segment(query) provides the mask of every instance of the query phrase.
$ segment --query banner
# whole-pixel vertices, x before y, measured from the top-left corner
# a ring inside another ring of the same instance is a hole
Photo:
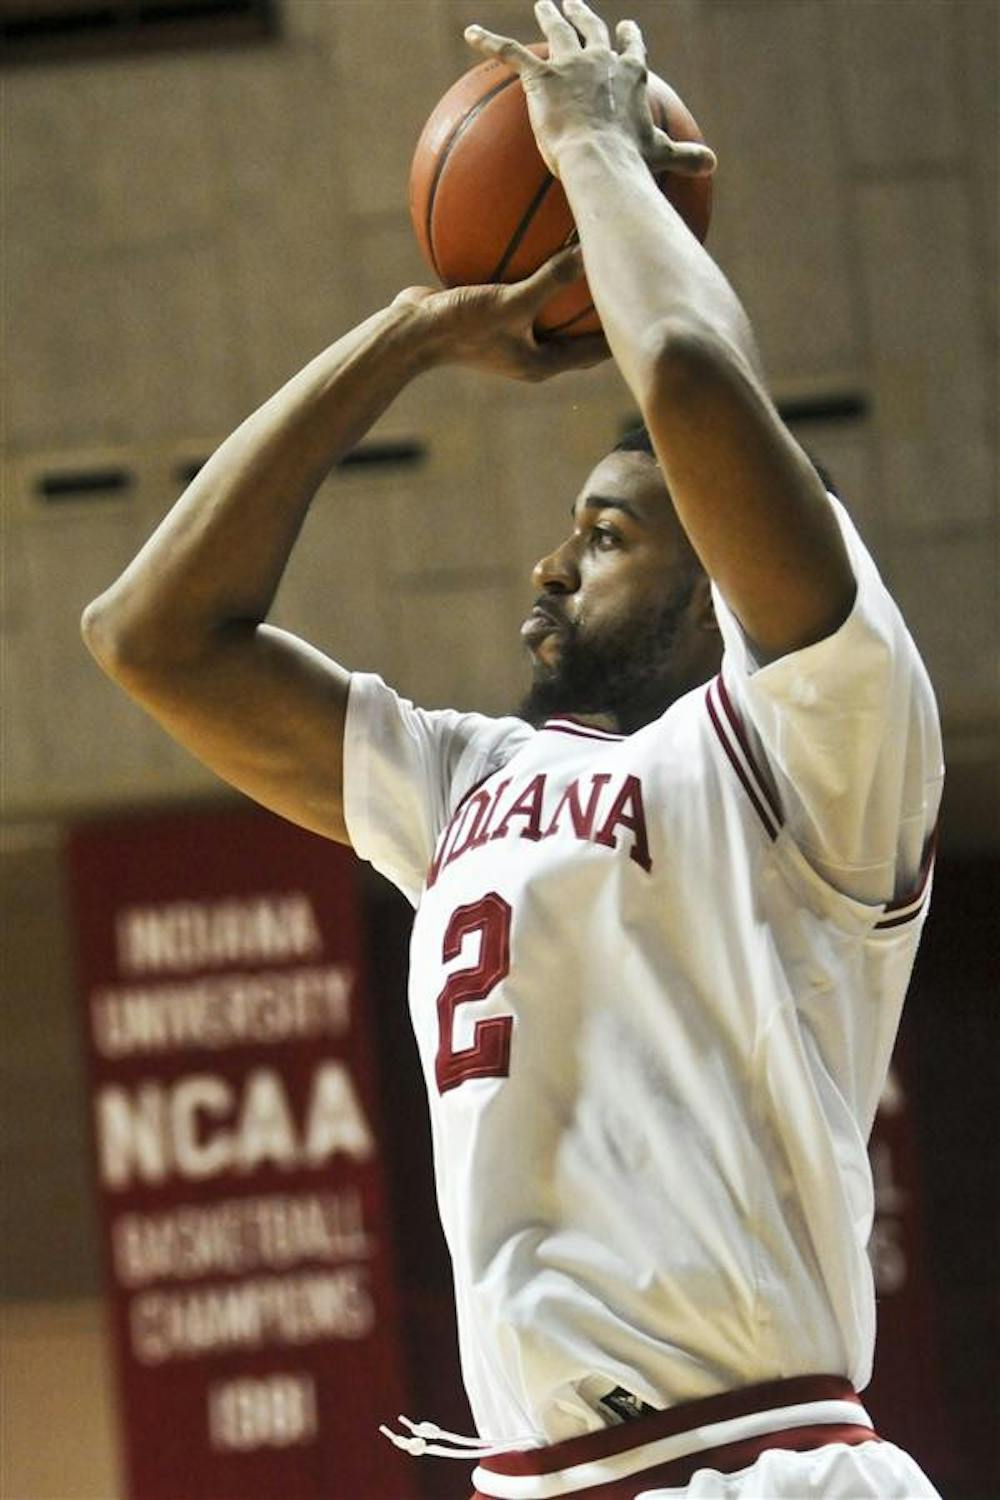
[[[934,1310],[922,1212],[920,1174],[905,1070],[906,1052],[900,1044],[886,1080],[869,1144],[875,1196],[875,1216],[869,1248],[877,1300],[877,1334],[873,1379],[863,1399],[883,1436],[909,1451],[937,1480],[954,1472],[954,1457],[950,1440],[936,1348]]]
[[[404,1409],[399,1338],[353,856],[262,811],[243,810],[140,818],[79,828],[70,839],[69,858],[90,1071],[95,1168],[107,1269],[128,1495],[133,1500],[404,1500],[416,1494],[413,1465],[378,1435],[378,1425]]]

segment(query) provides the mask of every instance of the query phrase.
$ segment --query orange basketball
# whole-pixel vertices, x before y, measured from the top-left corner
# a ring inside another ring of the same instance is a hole
[[[564,190],[547,169],[535,143],[522,86],[515,71],[492,58],[471,68],[446,92],[429,117],[417,143],[410,174],[410,211],[417,238],[428,265],[445,286],[521,281],[574,236],[575,228]],[[536,323],[537,332],[563,336],[595,332],[601,327],[585,278],[560,291],[544,308]],[[706,238],[711,213],[712,179],[665,172],[656,177],[661,190],[701,242]],[[653,121],[677,141],[703,141],[699,126],[680,98],[666,82],[651,73],[648,86]],[[544,43],[532,49],[545,53]]]

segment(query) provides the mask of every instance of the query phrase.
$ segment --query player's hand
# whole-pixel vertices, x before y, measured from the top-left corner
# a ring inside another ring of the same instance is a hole
[[[563,0],[564,15],[553,0],[538,0],[534,11],[549,48],[544,59],[519,42],[472,25],[465,30],[465,39],[475,50],[500,59],[518,73],[526,95],[529,114],[539,149],[550,171],[558,178],[560,154],[568,144],[601,130],[629,138],[656,172],[670,171],[694,176],[711,174],[717,163],[713,152],[705,145],[675,142],[654,124],[648,103],[646,55],[641,30],[633,20],[620,21],[615,31],[617,50],[613,49],[605,22],[582,0]]]
[[[540,310],[562,288],[580,278],[584,271],[580,247],[574,246],[558,252],[529,277],[519,283],[464,286],[441,291],[417,286],[404,289],[394,300],[394,305],[413,305],[418,309],[435,363],[453,363],[522,380],[540,381],[560,373],[591,367],[611,356],[607,343],[602,334],[564,338],[538,339],[533,324]]]

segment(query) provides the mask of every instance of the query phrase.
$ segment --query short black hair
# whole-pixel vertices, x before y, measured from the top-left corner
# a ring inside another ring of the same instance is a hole
[[[656,459],[656,453],[648,429],[642,422],[627,429],[613,448],[612,452],[643,452]]]
[[[641,452],[647,454],[656,461],[657,457],[648,429],[642,422],[628,428],[611,451],[616,452]],[[840,498],[832,478],[826,468],[804,447],[802,448],[827,491]]]

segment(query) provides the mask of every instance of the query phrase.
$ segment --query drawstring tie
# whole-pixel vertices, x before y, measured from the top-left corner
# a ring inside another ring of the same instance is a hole
[[[397,1420],[410,1431],[410,1437],[396,1432],[381,1424],[378,1431],[397,1447],[414,1457],[431,1456],[469,1461],[505,1453],[522,1445],[515,1442],[493,1443],[489,1441],[453,1433],[440,1428],[437,1424],[429,1421],[414,1422],[401,1413]],[[446,1447],[429,1440],[442,1439],[458,1446]],[[522,1441],[531,1446],[537,1446],[537,1440],[533,1437]]]

